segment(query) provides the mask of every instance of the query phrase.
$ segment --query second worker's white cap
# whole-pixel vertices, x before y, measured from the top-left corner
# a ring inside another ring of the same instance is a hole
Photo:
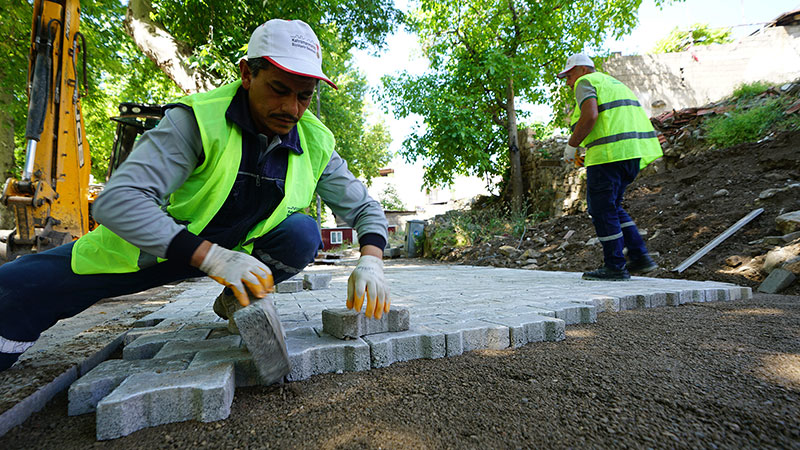
[[[577,53],[570,56],[567,60],[564,69],[556,76],[559,78],[565,78],[568,71],[577,66],[589,66],[594,68],[595,66],[592,60],[586,54],[582,53]]]
[[[322,72],[322,55],[319,40],[309,25],[300,20],[271,19],[258,27],[251,36],[248,46],[247,59],[265,58],[277,67],[287,72],[298,75],[315,78],[327,82],[332,88],[337,89],[336,85]]]

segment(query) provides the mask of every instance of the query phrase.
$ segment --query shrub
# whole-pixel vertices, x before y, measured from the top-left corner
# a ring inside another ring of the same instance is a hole
[[[762,81],[758,81],[756,82],[740,84],[733,92],[732,96],[737,99],[741,100],[745,100],[750,99],[764,92],[772,87],[772,84]]]
[[[723,116],[714,117],[706,121],[703,126],[706,131],[708,141],[719,147],[728,147],[743,143],[757,141],[766,134],[769,129],[782,118],[783,107],[781,102],[776,99],[752,108],[736,110]]]

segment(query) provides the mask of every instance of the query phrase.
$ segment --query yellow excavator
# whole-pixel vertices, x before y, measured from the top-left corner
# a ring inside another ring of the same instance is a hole
[[[0,231],[0,263],[26,253],[39,252],[67,243],[89,232],[95,225],[90,214],[91,203],[96,194],[90,187],[90,156],[84,128],[81,98],[87,94],[86,51],[85,39],[79,30],[80,14],[79,0],[34,0],[33,10],[28,85],[29,104],[26,128],[26,158],[20,179],[8,178],[3,187],[0,202],[13,212],[16,227],[12,230]],[[155,125],[162,116],[159,106],[122,103],[119,116],[111,118],[117,122],[117,132],[108,174],[121,163],[130,151],[137,136]]]

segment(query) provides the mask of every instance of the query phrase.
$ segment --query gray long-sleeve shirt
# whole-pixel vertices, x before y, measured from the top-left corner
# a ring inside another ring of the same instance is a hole
[[[169,109],[157,127],[147,132],[140,138],[131,154],[115,173],[93,205],[93,214],[96,220],[127,241],[149,254],[165,258],[170,243],[185,227],[177,223],[165,212],[168,196],[182,185],[196,167],[203,156],[202,144],[199,129],[193,113],[186,109],[177,107]],[[317,192],[334,213],[356,229],[360,236],[378,234],[385,244],[387,236],[387,224],[381,205],[369,196],[365,186],[348,171],[346,162],[334,151],[317,185]],[[269,153],[282,142],[278,136],[269,141],[266,136],[259,135],[260,152]]]

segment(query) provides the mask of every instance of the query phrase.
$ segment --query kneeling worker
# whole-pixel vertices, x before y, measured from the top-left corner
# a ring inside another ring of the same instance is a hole
[[[208,275],[226,287],[213,309],[224,318],[231,312],[230,301],[246,307],[250,297],[263,298],[273,285],[296,274],[313,261],[322,242],[314,219],[299,212],[310,204],[316,190],[333,211],[357,229],[362,255],[348,282],[347,306],[360,310],[366,292],[366,315],[378,318],[389,309],[388,291],[383,272],[382,257],[387,238],[387,224],[381,205],[374,201],[335,151],[333,134],[307,109],[319,79],[337,88],[322,72],[319,40],[305,22],[273,19],[258,27],[251,36],[246,59],[239,62],[241,80],[210,91],[187,96],[166,107],[165,116],[156,128],[145,133],[94,204],[94,217],[103,225],[74,242],[39,254],[26,255],[0,267],[0,371],[9,368],[38,338],[42,332],[64,318],[74,316],[101,299],[128,294],[193,277]]]
[[[587,207],[598,237],[603,247],[604,265],[596,270],[584,273],[582,278],[590,280],[625,280],[630,278],[630,272],[643,273],[655,270],[658,266],[651,258],[634,222],[621,205],[626,188],[635,178],[640,170],[663,154],[651,122],[632,91],[621,82],[610,76],[596,71],[592,60],[584,54],[578,53],[569,57],[563,71],[558,74],[558,78],[564,79],[575,95],[576,105],[571,119],[572,133],[564,151],[564,160],[571,165],[575,160],[577,147],[583,145],[586,149],[584,162],[587,176]],[[628,263],[622,251],[626,246],[628,250]]]

